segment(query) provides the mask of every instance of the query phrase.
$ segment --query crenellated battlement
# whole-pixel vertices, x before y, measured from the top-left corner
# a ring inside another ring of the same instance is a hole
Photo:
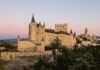
[[[55,24],[55,31],[58,32],[62,31],[63,32],[67,32],[67,24]]]

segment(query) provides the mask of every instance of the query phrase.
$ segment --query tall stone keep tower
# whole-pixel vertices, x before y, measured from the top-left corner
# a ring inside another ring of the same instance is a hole
[[[41,44],[42,42],[43,40],[44,42],[45,36],[45,24],[42,25],[40,21],[37,25],[37,37],[36,35],[37,39],[37,44]]]
[[[32,17],[31,23],[29,25],[29,40],[31,40],[35,42],[37,41],[37,33],[36,35],[37,31],[37,25],[35,21],[34,14]]]
[[[67,24],[55,24],[55,31],[58,32],[62,32],[60,31],[64,32],[67,32]]]
[[[45,24],[41,25],[41,22],[37,23],[35,20],[34,15],[32,17],[31,23],[29,25],[29,40],[30,40],[38,44],[41,44],[42,40],[46,39],[45,38]]]

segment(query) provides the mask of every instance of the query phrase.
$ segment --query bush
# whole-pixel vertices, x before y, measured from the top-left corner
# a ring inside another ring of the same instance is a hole
[[[0,70],[5,70],[5,62],[2,60],[0,60]]]
[[[100,40],[97,40],[97,44],[100,44]]]
[[[45,61],[41,63],[40,61],[37,63],[38,65],[35,64],[35,66],[39,67],[41,68],[39,69],[35,69],[38,70],[43,70],[41,67],[42,65],[44,69],[45,70],[51,70],[49,69],[56,70],[100,70],[100,46],[94,46],[96,47],[90,46],[88,47],[84,47],[72,49],[69,49],[63,48],[62,51],[59,52],[63,53],[61,55],[57,55],[57,59],[56,60],[57,60],[55,64],[55,60],[54,63],[53,64],[49,62],[47,64]],[[53,66],[50,66],[51,65]]]

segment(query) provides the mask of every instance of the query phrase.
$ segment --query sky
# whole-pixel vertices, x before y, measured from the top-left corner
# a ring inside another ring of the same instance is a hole
[[[16,38],[18,35],[22,37],[28,37],[28,26],[31,21],[32,15],[34,12],[35,20],[38,22],[44,23],[46,24],[46,28],[53,28],[54,30],[54,25],[56,24],[67,23],[68,25],[68,30],[69,32],[71,28],[75,33],[76,31],[77,35],[84,33],[84,29],[87,27],[89,31],[89,34],[95,34],[96,36],[100,36],[100,0],[0,0],[0,39],[9,38]]]

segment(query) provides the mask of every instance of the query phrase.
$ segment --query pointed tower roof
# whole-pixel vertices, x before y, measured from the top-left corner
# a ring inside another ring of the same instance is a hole
[[[76,32],[74,32],[74,37],[76,37]]]
[[[20,39],[19,34],[17,37],[18,42]]]
[[[86,26],[85,31],[88,31],[88,28]]]
[[[32,20],[30,21],[35,22],[34,13],[32,16]]]
[[[70,34],[73,34],[73,32],[71,28],[70,30]]]
[[[44,28],[45,26],[45,21],[43,24]]]
[[[85,30],[85,34],[88,34],[88,28],[86,26]]]

